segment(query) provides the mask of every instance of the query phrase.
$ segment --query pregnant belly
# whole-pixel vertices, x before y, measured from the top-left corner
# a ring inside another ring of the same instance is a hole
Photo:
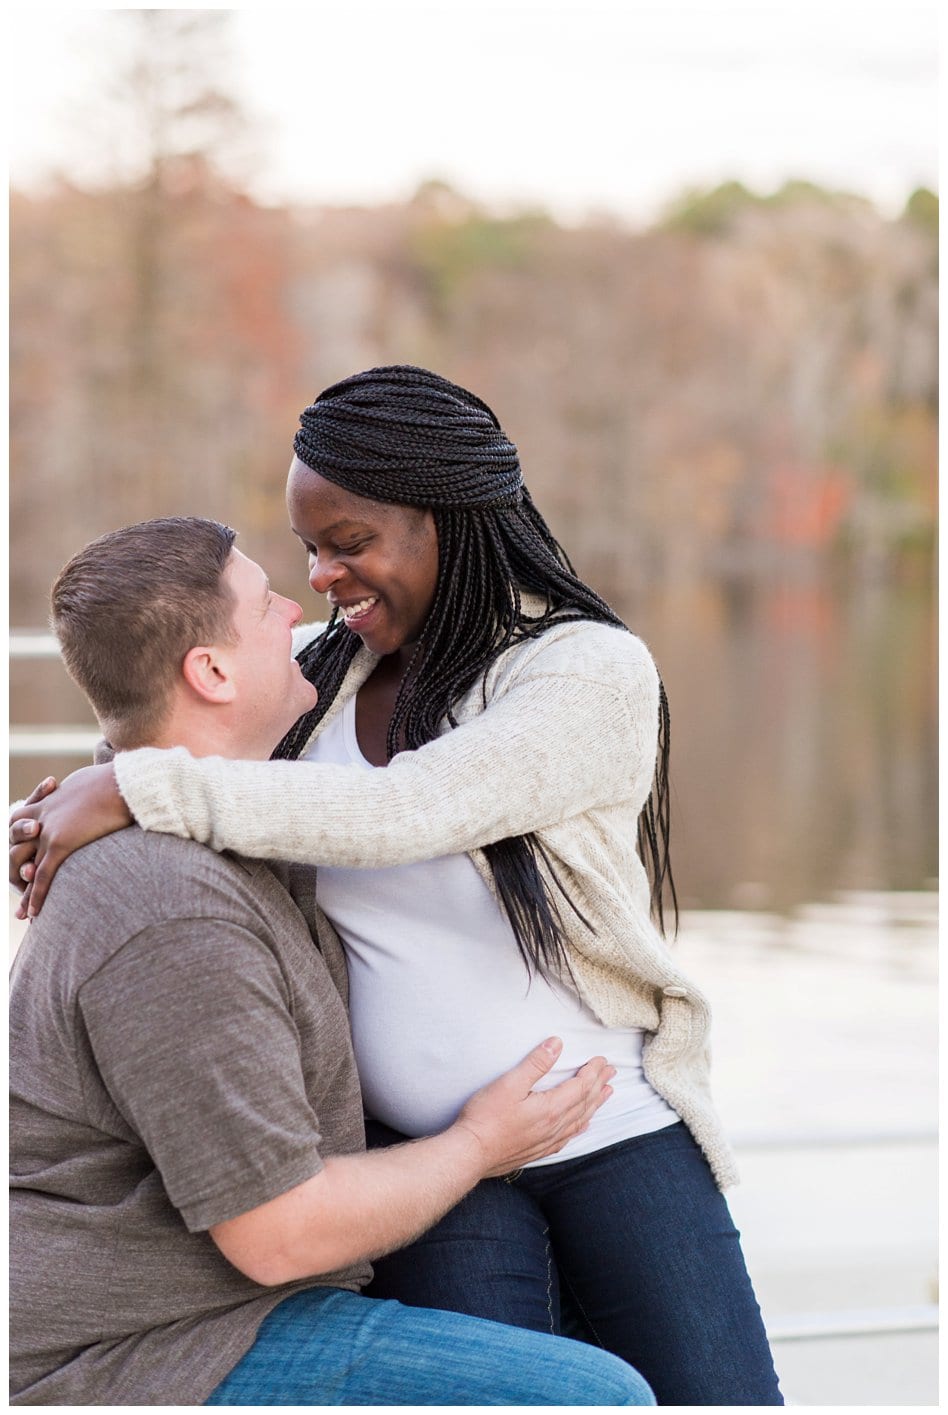
[[[394,1016],[389,997],[380,1008],[362,1005],[351,1007],[353,1043],[366,1110],[374,1117],[412,1137],[435,1133],[450,1125],[471,1094],[517,1062],[528,1049],[499,1036],[472,1017],[419,1016],[418,1011]]]
[[[570,1077],[591,1057],[603,1054],[624,1073],[641,1077],[641,1034],[635,1030],[605,1029],[574,996],[535,977],[527,991],[525,971],[505,993],[481,984],[448,997],[436,993],[427,978],[406,978],[407,969],[393,969],[390,975],[363,971],[350,957],[350,1012],[354,1048],[366,1109],[373,1117],[411,1137],[436,1133],[451,1124],[470,1095],[522,1060],[536,1044],[553,1034],[562,1037],[565,1046],[556,1066],[535,1088],[544,1089]]]
[[[435,1133],[451,1124],[471,1094],[522,1060],[540,1041],[556,1034],[565,1044],[555,1069],[538,1084],[541,1089],[565,1080],[590,1058],[604,1054],[618,1069],[614,1094],[593,1119],[598,1130],[608,1113],[635,1106],[652,1094],[641,1075],[641,1031],[605,1028],[579,998],[559,983],[528,977],[509,925],[469,858],[460,854],[418,864],[374,870],[321,867],[317,875],[317,901],[336,926],[347,953],[353,1042],[366,1108],[377,1119],[412,1137]]]

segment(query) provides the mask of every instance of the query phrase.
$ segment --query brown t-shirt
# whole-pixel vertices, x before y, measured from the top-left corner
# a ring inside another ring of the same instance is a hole
[[[227,1262],[205,1230],[254,1208],[318,1173],[325,1157],[364,1149],[360,1096],[344,1006],[299,910],[266,865],[133,827],[88,846],[67,860],[15,959],[11,995],[11,1386],[14,1404],[200,1404],[247,1351],[265,1315],[288,1294],[316,1284],[358,1290],[371,1276],[368,1264],[277,1288],[260,1287]]]

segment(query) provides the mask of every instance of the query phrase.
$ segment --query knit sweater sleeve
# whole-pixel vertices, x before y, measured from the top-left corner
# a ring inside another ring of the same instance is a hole
[[[652,781],[657,740],[658,682],[654,665],[642,642],[628,634],[619,669],[606,676],[545,671],[542,654],[477,716],[420,748],[397,755],[386,769],[366,773],[347,766],[301,762],[238,762],[213,757],[194,759],[183,749],[130,751],[116,756],[115,769],[120,790],[139,824],[255,857],[351,867],[393,866],[472,850],[502,838],[547,828],[589,809],[631,799],[643,803]]]

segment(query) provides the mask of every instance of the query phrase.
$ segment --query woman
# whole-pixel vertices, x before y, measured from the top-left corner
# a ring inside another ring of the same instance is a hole
[[[557,1080],[600,1051],[618,1068],[613,1095],[589,1128],[555,1157],[480,1187],[404,1265],[380,1270],[388,1294],[558,1332],[560,1283],[581,1312],[594,1339],[641,1370],[663,1404],[782,1404],[760,1316],[721,1189],[735,1178],[732,1161],[707,1092],[708,1004],[679,968],[661,938],[663,885],[668,881],[668,708],[650,654],[600,598],[576,577],[523,485],[516,449],[482,400],[426,370],[398,366],[367,371],[328,388],[302,416],[287,492],[291,526],[309,557],[311,586],[330,598],[330,624],[302,633],[297,656],[320,699],[264,764],[193,759],[181,750],[125,752],[97,772],[63,844],[43,839],[52,855],[134,820],[251,855],[317,863],[320,930],[347,949],[353,1036],[367,1110],[383,1140],[443,1129],[470,1094],[542,1034],[565,1038]]]

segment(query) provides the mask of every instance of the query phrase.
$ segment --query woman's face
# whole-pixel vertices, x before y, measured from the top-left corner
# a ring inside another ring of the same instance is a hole
[[[287,500],[291,528],[309,555],[309,583],[317,593],[324,594],[370,650],[384,657],[414,644],[420,636],[433,603],[438,571],[438,542],[432,511],[379,502],[352,493],[323,478],[294,456],[289,473]]]

